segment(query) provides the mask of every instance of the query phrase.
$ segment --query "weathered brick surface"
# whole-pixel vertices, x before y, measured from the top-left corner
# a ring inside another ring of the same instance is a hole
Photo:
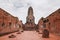
[[[54,12],[50,15],[47,17],[45,18],[49,19],[49,21],[47,25],[49,27],[50,31],[56,33],[60,33],[59,29],[60,31],[60,9],[58,9],[58,10]]]
[[[60,9],[57,10],[45,18],[46,19],[50,20],[47,22],[46,23],[46,27],[49,31],[53,33],[57,33],[60,34],[60,30],[59,32],[60,28]],[[43,23],[43,20],[41,18],[38,23],[38,24],[40,28]]]
[[[0,34],[5,33],[16,31],[17,31],[19,27],[19,22],[18,24],[19,20],[18,18],[13,16],[4,10],[0,8]]]
[[[39,32],[43,33],[42,32],[44,28],[43,27],[43,22],[42,18],[43,20],[43,16],[39,21],[38,24],[39,28]]]

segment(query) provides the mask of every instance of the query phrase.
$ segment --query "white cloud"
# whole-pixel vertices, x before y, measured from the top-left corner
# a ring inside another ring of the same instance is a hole
[[[42,16],[45,17],[47,16],[57,9],[60,8],[60,0],[7,0],[3,1],[5,0],[0,0],[0,7],[11,13],[12,15],[16,16],[23,21],[24,24],[26,22],[26,18],[28,11],[28,7],[31,6],[33,7],[34,11],[34,15],[36,20],[35,21],[37,24],[38,22],[38,21]]]

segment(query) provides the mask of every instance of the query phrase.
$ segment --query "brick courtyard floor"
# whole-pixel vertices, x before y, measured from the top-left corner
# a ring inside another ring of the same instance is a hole
[[[12,35],[10,34],[0,37],[0,40],[60,40],[60,37],[55,35],[50,34],[50,38],[42,38],[42,34],[38,34],[38,32],[34,31],[25,31],[20,34],[17,34],[17,32],[11,34],[13,34],[17,37],[13,38],[9,38],[8,36]]]

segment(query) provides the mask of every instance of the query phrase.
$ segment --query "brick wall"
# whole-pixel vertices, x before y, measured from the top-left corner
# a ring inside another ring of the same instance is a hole
[[[50,32],[55,33],[60,33],[59,29],[60,31],[60,26],[59,28],[60,24],[60,9],[57,10],[47,17],[45,18],[50,20],[48,21],[50,22],[46,23],[49,28]]]
[[[19,27],[19,22],[18,24],[19,20],[18,18],[11,15],[11,14],[0,8],[0,34],[5,33],[16,31],[17,31]]]
[[[60,9],[57,10],[49,15],[50,16],[48,16],[44,19],[48,19],[49,21],[44,24],[46,24],[46,28],[52,33],[59,33],[60,35],[60,30],[59,32],[60,28]],[[43,23],[43,20],[41,18],[38,23],[38,24],[40,28]],[[43,29],[42,27],[41,29]],[[39,30],[40,30],[40,29],[39,28]]]

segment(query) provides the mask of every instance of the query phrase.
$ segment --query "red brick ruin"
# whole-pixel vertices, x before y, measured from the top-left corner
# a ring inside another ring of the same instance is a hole
[[[48,16],[45,18],[42,17],[39,21],[38,24],[40,33],[42,33],[43,30],[46,29],[50,31],[48,32],[59,35],[60,33],[60,9],[59,9],[57,10],[56,11],[52,13]],[[42,21],[46,20],[49,21],[45,23]],[[46,24],[45,25],[45,26],[42,25]]]
[[[20,30],[18,29],[22,27],[21,26],[22,22],[20,21],[19,21],[18,17],[15,17],[11,15],[11,14],[0,8],[0,35],[9,33],[14,32]],[[20,25],[20,26],[19,27],[19,25]]]
[[[9,33],[18,31],[19,32],[23,32],[24,29],[31,30],[35,30],[40,33],[42,33],[42,37],[49,37],[49,33],[54,33],[52,34],[60,35],[60,9],[59,9],[52,13],[48,16],[45,18],[41,17],[39,21],[38,20],[38,24],[35,24],[35,18],[33,14],[33,8],[31,7],[29,7],[28,12],[28,14],[26,18],[26,23],[24,24],[23,25],[22,20],[19,20],[18,17],[16,17],[7,12],[1,8],[0,9],[0,35],[6,34]],[[18,34],[19,34],[19,33],[18,32]]]

